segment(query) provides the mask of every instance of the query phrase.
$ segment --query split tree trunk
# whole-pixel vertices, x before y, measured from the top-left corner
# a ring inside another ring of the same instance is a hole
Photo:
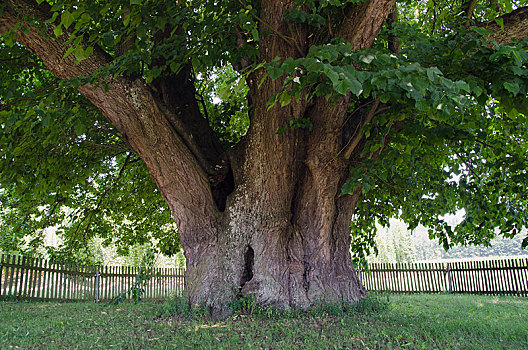
[[[185,292],[191,304],[205,304],[221,317],[228,313],[228,302],[239,295],[253,294],[259,304],[284,308],[304,308],[323,301],[354,302],[366,294],[351,264],[349,223],[360,195],[339,197],[340,189],[348,174],[349,159],[334,156],[343,148],[343,124],[350,98],[345,97],[330,107],[324,98],[310,103],[294,102],[283,108],[276,106],[268,111],[266,104],[283,83],[280,79],[273,81],[268,78],[260,88],[255,87],[264,74],[261,70],[248,78],[252,103],[251,126],[244,140],[227,152],[220,149],[197,106],[192,83],[184,71],[176,76],[159,79],[150,85],[136,77],[120,77],[108,82],[110,91],[88,85],[78,88],[121,133],[125,141],[145,162],[174,215],[187,261]],[[260,7],[260,59],[270,61],[277,57],[299,57],[305,55],[310,45],[308,29],[301,25],[288,26],[284,20],[284,12],[294,2],[262,1]],[[67,36],[41,35],[43,27],[35,28],[28,23],[25,30],[18,32],[18,39],[39,56],[52,73],[63,79],[90,74],[112,59],[101,50],[95,49],[94,55],[77,65],[71,57],[65,58]],[[369,47],[394,5],[395,0],[370,0],[350,7],[336,35],[351,42],[356,48]],[[44,19],[50,18],[46,2],[38,6],[31,0],[8,0],[0,21],[0,32],[11,29],[28,15]],[[295,118],[310,118],[314,130],[288,130],[279,136],[276,131]],[[53,24],[47,24],[48,33],[53,33]]]
[[[228,197],[225,211],[219,214],[215,230],[200,243],[180,229],[181,242],[187,258],[186,293],[192,305],[203,303],[222,314],[227,313],[226,304],[238,295],[253,294],[259,304],[287,308],[305,308],[320,302],[356,302],[366,294],[352,265],[350,253],[350,223],[359,195],[339,197],[340,189],[348,174],[348,160],[334,156],[343,148],[342,130],[350,98],[345,97],[332,106],[322,99],[309,106],[304,102],[294,102],[283,108],[276,106],[268,111],[266,104],[282,84],[281,80],[272,81],[268,78],[258,90],[253,82],[261,81],[263,71],[248,79],[253,106],[250,129],[244,141],[230,152],[230,162],[234,175],[235,191]],[[260,15],[266,26],[289,35],[296,45],[289,44],[280,36],[262,33],[260,43],[262,60],[270,61],[276,57],[298,57],[308,50],[307,29],[299,25],[293,29],[285,24],[283,14],[287,7],[283,2],[268,1],[262,3]],[[338,35],[360,48],[371,46],[379,29],[394,6],[394,0],[366,2],[351,10]],[[295,118],[309,118],[313,124],[313,130],[289,130],[279,136],[276,131]]]

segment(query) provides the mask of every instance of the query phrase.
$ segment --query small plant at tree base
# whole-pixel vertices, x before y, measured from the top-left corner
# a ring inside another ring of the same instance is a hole
[[[235,314],[254,314],[262,308],[261,306],[257,305],[255,296],[251,294],[244,296],[234,299],[229,303],[229,307],[231,311]]]
[[[144,253],[139,271],[136,277],[136,280],[130,289],[118,295],[110,300],[106,305],[116,305],[124,301],[128,298],[130,298],[136,303],[141,302],[143,294],[145,293],[145,289],[150,280],[155,277],[160,275],[154,272],[154,266],[155,251],[151,248]]]
[[[280,310],[270,306],[262,306],[257,304],[255,296],[251,295],[244,296],[237,298],[230,302],[229,306],[231,311],[236,315],[252,315],[261,316],[265,318],[297,318],[303,316],[331,316],[340,317],[354,315],[362,315],[373,314],[387,311],[390,307],[390,302],[388,294],[386,296],[381,294],[369,294],[366,298],[360,299],[357,303],[335,302],[319,303],[312,306],[305,310],[296,309],[286,310]]]

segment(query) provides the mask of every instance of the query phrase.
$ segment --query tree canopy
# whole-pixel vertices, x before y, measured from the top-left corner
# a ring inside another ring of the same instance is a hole
[[[396,1],[395,8],[372,43],[365,44],[369,37],[351,37],[353,25],[345,25],[352,12],[376,2],[356,0],[292,0],[282,21],[291,28],[287,36],[261,18],[259,1],[205,1],[119,0],[103,1],[39,0],[4,0],[0,5],[0,202],[3,208],[0,223],[0,250],[36,249],[42,245],[43,228],[59,225],[66,253],[81,249],[96,235],[123,247],[156,239],[160,251],[170,254],[179,249],[177,230],[173,226],[170,211],[141,158],[114,124],[110,123],[81,90],[110,87],[123,77],[143,80],[153,94],[167,95],[183,75],[193,77],[195,97],[205,125],[209,125],[222,148],[237,147],[249,127],[253,104],[247,90],[259,88],[266,79],[280,81],[282,86],[268,101],[268,108],[285,107],[302,100],[309,104],[324,96],[331,106],[344,96],[349,99],[342,149],[335,156],[354,160],[340,194],[361,196],[351,223],[352,249],[361,259],[374,243],[375,220],[387,224],[390,217],[400,217],[413,228],[420,224],[431,228],[430,236],[439,240],[446,249],[457,244],[488,244],[498,227],[502,236],[515,237],[527,223],[528,195],[528,50],[528,10],[525,1],[500,0],[480,1]],[[262,33],[278,36],[292,51],[291,57],[270,57],[261,51]],[[51,35],[45,28],[52,28],[57,50],[46,57],[36,53],[37,37]],[[293,118],[275,130],[278,134],[298,129],[310,132],[313,127],[311,118]],[[465,219],[454,229],[439,217],[465,208]],[[181,128],[199,140],[205,128],[197,121]],[[65,72],[57,61],[75,60],[76,74]],[[210,152],[193,152],[208,173]],[[309,32],[308,42],[298,42],[296,27]],[[375,21],[377,12],[366,12],[364,21]]]

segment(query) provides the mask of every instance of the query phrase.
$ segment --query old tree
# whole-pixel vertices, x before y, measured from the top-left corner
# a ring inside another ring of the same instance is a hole
[[[162,251],[170,252],[182,245],[187,260],[186,293],[192,304],[203,303],[222,314],[231,298],[252,293],[258,302],[283,308],[306,307],[320,301],[356,301],[366,293],[355,273],[351,251],[358,257],[373,244],[373,224],[398,215],[412,227],[424,223],[446,248],[455,244],[486,244],[498,232],[511,238],[526,224],[528,133],[526,120],[528,79],[526,41],[528,22],[524,1],[401,1],[387,0],[209,1],[113,0],[109,1],[31,0],[3,0],[0,5],[1,67],[0,153],[3,247],[42,245],[42,228],[60,224],[65,246],[80,250],[94,235],[123,246],[153,239]],[[464,221],[453,229],[438,216],[463,208],[466,213]],[[165,229],[169,221],[163,198],[168,205],[178,231]]]

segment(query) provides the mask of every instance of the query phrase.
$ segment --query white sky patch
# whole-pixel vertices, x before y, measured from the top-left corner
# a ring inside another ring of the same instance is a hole
[[[212,103],[216,105],[220,104],[222,101],[218,96],[214,95],[212,98]]]
[[[453,228],[460,224],[464,219],[466,214],[466,212],[464,208],[458,210],[455,214],[448,214],[441,216],[439,216],[439,219],[444,221]]]

